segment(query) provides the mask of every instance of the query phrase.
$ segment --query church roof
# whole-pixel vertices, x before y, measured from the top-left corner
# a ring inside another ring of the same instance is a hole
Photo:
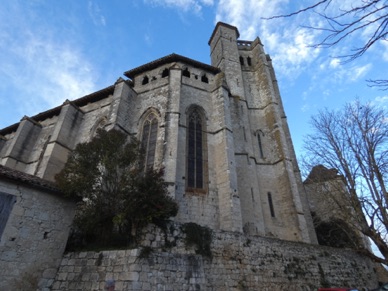
[[[80,107],[85,105],[88,103],[97,101],[105,98],[111,94],[113,94],[115,86],[111,84],[111,86],[105,88],[90,94],[74,100],[70,101],[75,105]],[[46,111],[40,113],[34,116],[30,117],[31,120],[38,122],[59,114],[63,105],[61,105],[53,108]],[[19,123],[14,124],[0,130],[0,137],[7,134],[17,130]]]
[[[124,75],[129,78],[132,79],[137,75],[156,68],[165,64],[175,62],[182,62],[207,71],[216,74],[222,71],[218,68],[195,60],[174,53],[155,60],[133,69],[125,72]]]

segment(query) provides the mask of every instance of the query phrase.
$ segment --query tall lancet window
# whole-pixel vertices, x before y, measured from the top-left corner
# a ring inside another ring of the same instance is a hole
[[[144,156],[145,160],[144,162],[145,168],[152,168],[154,165],[156,146],[158,126],[158,121],[157,117],[154,113],[150,113],[145,120],[143,124],[141,144],[142,148],[144,150],[145,158]]]
[[[194,109],[190,111],[188,116],[187,139],[187,187],[189,191],[191,190],[193,191],[200,190],[199,192],[206,190],[207,171],[207,154],[205,127],[205,120],[203,116],[198,108],[194,108]]]

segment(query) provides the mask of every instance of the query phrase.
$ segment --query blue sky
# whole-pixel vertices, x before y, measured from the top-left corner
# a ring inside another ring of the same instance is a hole
[[[364,80],[387,78],[388,41],[374,45],[363,57],[344,65],[335,57],[358,45],[367,36],[365,31],[331,49],[313,49],[307,45],[317,42],[321,35],[319,31],[311,31],[299,25],[306,24],[320,25],[322,20],[315,14],[306,14],[291,18],[267,20],[261,18],[290,12],[316,1],[266,0],[69,0],[64,1],[34,0],[0,0],[0,128],[16,123],[25,115],[32,116],[61,104],[67,99],[75,99],[113,84],[125,71],[172,53],[177,53],[205,63],[210,63],[208,41],[217,21],[221,21],[237,26],[242,40],[253,40],[259,36],[266,51],[272,58],[296,151],[298,156],[302,153],[302,137],[310,131],[309,118],[322,108],[339,108],[346,102],[359,98],[364,101],[372,101],[382,106],[388,106],[388,92],[368,87]],[[331,9],[345,8],[360,0],[337,0]]]

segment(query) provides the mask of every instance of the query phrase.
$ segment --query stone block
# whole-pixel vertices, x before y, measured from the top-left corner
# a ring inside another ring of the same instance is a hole
[[[57,269],[53,268],[47,268],[49,269],[45,269],[42,275],[42,278],[46,279],[50,279],[55,278],[57,271]]]
[[[138,281],[140,276],[139,272],[123,272],[119,274],[119,280],[124,281]]]

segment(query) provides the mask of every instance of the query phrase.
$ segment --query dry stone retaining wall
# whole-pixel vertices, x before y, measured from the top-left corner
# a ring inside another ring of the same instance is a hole
[[[169,236],[167,241],[175,247],[168,248],[162,247],[165,241],[162,234],[147,235],[146,243],[149,247],[126,250],[68,253],[64,257],[51,290],[103,290],[106,281],[113,279],[116,285],[115,290],[240,290],[312,291],[322,286],[352,286],[360,288],[371,288],[376,285],[377,279],[374,265],[363,257],[349,250],[342,250],[301,243],[289,242],[269,238],[244,236],[238,233],[224,232],[213,233],[212,248],[212,258],[196,254],[194,248],[186,248],[182,239],[183,235],[177,227]]]

